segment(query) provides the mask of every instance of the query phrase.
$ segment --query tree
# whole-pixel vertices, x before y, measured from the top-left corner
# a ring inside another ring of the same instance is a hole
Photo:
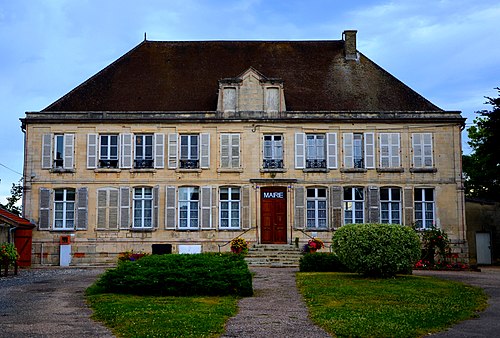
[[[473,151],[470,155],[463,155],[463,170],[465,178],[465,191],[466,197],[483,199],[495,201],[500,201],[500,152],[498,148],[500,144],[500,88],[495,88],[499,93],[499,97],[495,98],[486,97],[487,101],[485,104],[489,104],[493,106],[492,111],[484,110],[476,112],[479,116],[473,120],[475,125],[468,128],[469,144]]]
[[[13,213],[19,216],[21,216],[21,207],[16,203],[21,200],[23,192],[22,182],[21,178],[17,184],[13,183],[12,186],[10,193],[11,191],[11,196],[6,198],[7,202],[6,204],[1,204],[0,202],[0,207]]]

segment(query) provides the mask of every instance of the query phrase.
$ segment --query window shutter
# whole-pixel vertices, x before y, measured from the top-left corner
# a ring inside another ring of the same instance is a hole
[[[297,169],[301,169],[305,168],[305,162],[306,158],[305,149],[306,149],[305,140],[306,136],[305,133],[296,133],[295,136],[295,168]]]
[[[251,227],[251,204],[250,191],[251,187],[249,186],[243,186],[241,189],[241,199],[242,203],[241,214],[241,221],[242,229],[250,229]]]
[[[158,228],[159,226],[159,187],[158,185],[153,188],[153,208],[154,206],[153,213],[153,226],[154,228]]]
[[[209,229],[213,227],[212,224],[212,190],[211,186],[204,186],[202,187],[201,188],[201,228],[204,229]]]
[[[344,167],[347,168],[352,168],[354,167],[353,154],[353,133],[344,133],[343,136],[343,142],[344,162]]]
[[[375,138],[374,133],[364,133],[365,159],[365,168],[375,168]]]
[[[433,159],[432,138],[432,134],[430,133],[425,133],[422,135],[423,141],[423,166],[426,167],[433,167]]]
[[[42,169],[48,169],[52,168],[52,134],[44,134],[42,137]]]
[[[231,137],[231,167],[234,168],[239,168],[240,166],[240,134],[232,134]]]
[[[121,187],[120,190],[120,228],[122,229],[126,229],[130,228],[130,188],[128,187]]]
[[[50,230],[50,214],[51,194],[51,190],[44,188],[40,188],[39,195],[39,219],[38,230]]]
[[[76,230],[87,230],[88,224],[88,190],[85,186],[81,188],[77,189],[77,211]]]
[[[121,134],[120,135],[120,167],[123,168],[132,168],[132,156],[133,138],[133,134],[129,133],[123,133]]]
[[[208,169],[210,166],[210,134],[208,133],[203,133],[201,134],[200,135],[200,142],[201,146],[200,151],[200,167],[203,169]]]
[[[414,207],[413,188],[411,187],[405,187],[404,190],[404,213],[405,211],[404,220],[404,225],[409,226],[413,226],[414,222]]]
[[[230,134],[221,134],[220,138],[221,146],[221,160],[220,158],[221,164],[221,168],[229,168],[230,160]]]
[[[178,140],[177,133],[169,133],[168,136],[168,168],[171,169],[175,169],[177,168],[178,148]]]
[[[177,217],[176,212],[176,188],[172,186],[167,186],[166,189],[166,200],[165,223],[165,229],[175,229],[176,227],[176,221]]]
[[[379,195],[379,191],[378,187],[374,186],[369,186],[368,189],[368,222],[371,223],[378,223],[379,221],[379,204],[380,200]]]
[[[108,190],[106,189],[98,189],[97,192],[97,221],[96,228],[99,229],[107,229],[108,227],[107,217],[108,199]]]
[[[268,112],[278,112],[279,110],[280,103],[279,96],[279,88],[267,88],[265,92],[265,99],[266,105],[265,110]]]
[[[226,112],[234,112],[236,109],[236,88],[230,87],[228,88],[224,88],[223,91],[223,111]]]
[[[305,225],[305,188],[300,186],[296,186],[294,189],[295,212],[294,215],[294,228],[297,229],[304,229]]]
[[[155,133],[154,135],[154,139],[155,149],[154,147],[155,153],[154,157],[155,155],[154,167],[157,168],[164,168],[164,157],[165,159],[164,152],[164,145],[165,135],[162,133]]]
[[[73,169],[74,167],[74,134],[64,134],[64,169]]]
[[[119,227],[119,190],[117,189],[109,189],[108,206],[108,221],[109,229],[118,229]]]
[[[391,155],[391,167],[392,167],[396,168],[401,166],[400,153],[400,134],[398,133],[392,133],[390,145],[391,149],[390,153]]]
[[[385,168],[391,167],[391,149],[392,149],[390,141],[391,139],[391,134],[387,133],[381,133],[379,135],[380,157],[380,167]]]
[[[333,169],[337,168],[338,167],[337,160],[337,134],[335,133],[328,133],[326,134],[327,140],[327,164],[328,168]]]
[[[330,189],[331,223],[331,228],[334,229],[338,228],[342,226],[342,187],[338,186],[331,186]]]
[[[97,167],[97,161],[98,157],[97,153],[98,149],[98,134],[88,134],[87,137],[87,168],[89,169],[93,169]]]

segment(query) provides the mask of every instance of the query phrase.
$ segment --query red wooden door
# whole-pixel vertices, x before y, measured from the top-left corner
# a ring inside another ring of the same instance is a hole
[[[287,244],[287,221],[286,212],[287,208],[286,197],[286,188],[282,187],[270,187],[261,189],[261,242],[264,244]]]

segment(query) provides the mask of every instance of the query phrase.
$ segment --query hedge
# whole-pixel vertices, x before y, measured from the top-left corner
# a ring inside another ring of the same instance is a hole
[[[337,255],[333,253],[320,253],[307,253],[302,256],[300,260],[299,267],[300,272],[347,272],[348,270],[346,266],[341,263]]]

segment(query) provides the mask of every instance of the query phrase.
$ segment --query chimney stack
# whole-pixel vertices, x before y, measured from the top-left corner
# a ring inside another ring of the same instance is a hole
[[[344,44],[345,56],[346,60],[358,60],[358,55],[356,47],[356,38],[357,30],[345,30],[343,33],[343,38],[345,42]]]

